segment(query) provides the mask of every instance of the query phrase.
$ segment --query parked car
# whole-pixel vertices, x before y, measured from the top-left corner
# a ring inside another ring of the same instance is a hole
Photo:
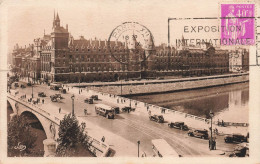
[[[241,143],[236,146],[231,154],[229,154],[229,157],[242,157],[249,156],[249,145],[248,143],[244,144]]]
[[[22,83],[20,87],[22,88],[26,88],[27,87],[23,84]]]
[[[196,137],[203,139],[208,139],[208,131],[206,129],[202,130],[197,129],[193,130],[190,130],[188,133],[189,136]]]
[[[135,111],[135,108],[129,107],[130,106],[126,106],[121,109],[123,112],[128,112],[129,109],[129,113],[131,111]]]
[[[41,97],[46,97],[46,94],[43,92],[38,92],[38,96]]]
[[[153,116],[149,116],[149,118],[151,121],[155,121],[160,123],[164,123],[164,119],[162,115],[151,115]]]
[[[29,82],[28,81],[27,86],[32,86],[32,84],[33,83]]]
[[[98,95],[93,95],[89,98],[95,99],[93,100],[98,100]]]
[[[89,104],[93,104],[93,99],[91,98],[86,98],[84,101],[84,102]]]
[[[186,123],[183,122],[172,122],[167,125],[171,128],[176,128],[182,130],[189,130],[188,126],[184,124]]]
[[[227,143],[238,142],[242,143],[240,142],[247,142],[247,137],[243,136],[245,135],[239,134],[232,134],[234,135],[229,135],[224,138],[224,141]]]

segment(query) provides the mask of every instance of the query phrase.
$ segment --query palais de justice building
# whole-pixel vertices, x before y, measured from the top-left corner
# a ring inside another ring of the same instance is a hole
[[[131,40],[123,42],[115,41],[104,41],[96,39],[86,39],[82,36],[78,39],[74,39],[68,30],[68,24],[65,28],[60,25],[60,20],[59,15],[54,15],[52,31],[50,35],[44,34],[42,38],[34,39],[34,44],[31,44],[27,47],[22,48],[17,45],[15,46],[12,54],[13,60],[13,64],[19,74],[24,77],[30,77],[36,80],[50,81],[51,82],[57,81],[78,82],[101,81],[112,81],[120,79],[153,78],[164,76],[196,76],[218,74],[228,73],[230,70],[230,61],[229,51],[215,48],[209,44],[199,48],[182,45],[181,51],[169,46],[162,45],[155,47],[151,36],[147,43],[151,49],[144,49],[138,44],[134,37]],[[241,63],[247,64],[247,60],[243,62],[244,58],[248,60],[248,51],[244,50],[241,53]],[[244,67],[235,70],[249,69]]]

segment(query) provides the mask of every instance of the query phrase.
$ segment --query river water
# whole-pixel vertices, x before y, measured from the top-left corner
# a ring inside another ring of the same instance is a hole
[[[223,120],[229,122],[237,122],[248,123],[249,111],[248,100],[249,102],[249,82],[246,83],[242,83],[223,86],[201,89],[192,90],[179,92],[167,93],[157,94],[138,96],[133,96],[129,98],[131,98],[140,101],[179,111],[206,118],[210,110],[214,112],[214,119]]]

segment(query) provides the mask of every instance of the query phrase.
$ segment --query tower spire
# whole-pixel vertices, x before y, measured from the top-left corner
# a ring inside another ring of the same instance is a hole
[[[58,21],[60,21],[59,16],[57,11],[56,21],[57,20]]]

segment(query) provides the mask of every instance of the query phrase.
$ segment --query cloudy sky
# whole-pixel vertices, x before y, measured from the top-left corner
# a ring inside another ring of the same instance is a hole
[[[9,1],[1,5],[3,9],[3,16],[7,22],[3,24],[6,26],[4,33],[6,33],[8,51],[10,52],[15,44],[17,43],[22,46],[32,43],[34,38],[42,37],[45,28],[46,35],[51,32],[54,11],[58,12],[61,20],[61,24],[65,27],[68,23],[70,33],[77,39],[81,34],[86,38],[108,39],[109,35],[114,28],[124,22],[131,21],[136,21],[146,26],[152,33],[154,37],[154,41],[156,45],[163,43],[167,43],[167,32],[168,25],[167,21],[169,17],[214,17],[219,16],[219,1],[197,0],[176,0],[172,1],[166,0],[162,1],[156,0],[145,0],[141,1],[137,0],[112,0],[108,1],[100,0],[83,0],[69,1],[65,0],[61,1],[31,1],[25,0],[23,1]],[[171,40],[175,35],[176,34],[171,34]],[[175,24],[171,24],[172,28],[174,28]]]

